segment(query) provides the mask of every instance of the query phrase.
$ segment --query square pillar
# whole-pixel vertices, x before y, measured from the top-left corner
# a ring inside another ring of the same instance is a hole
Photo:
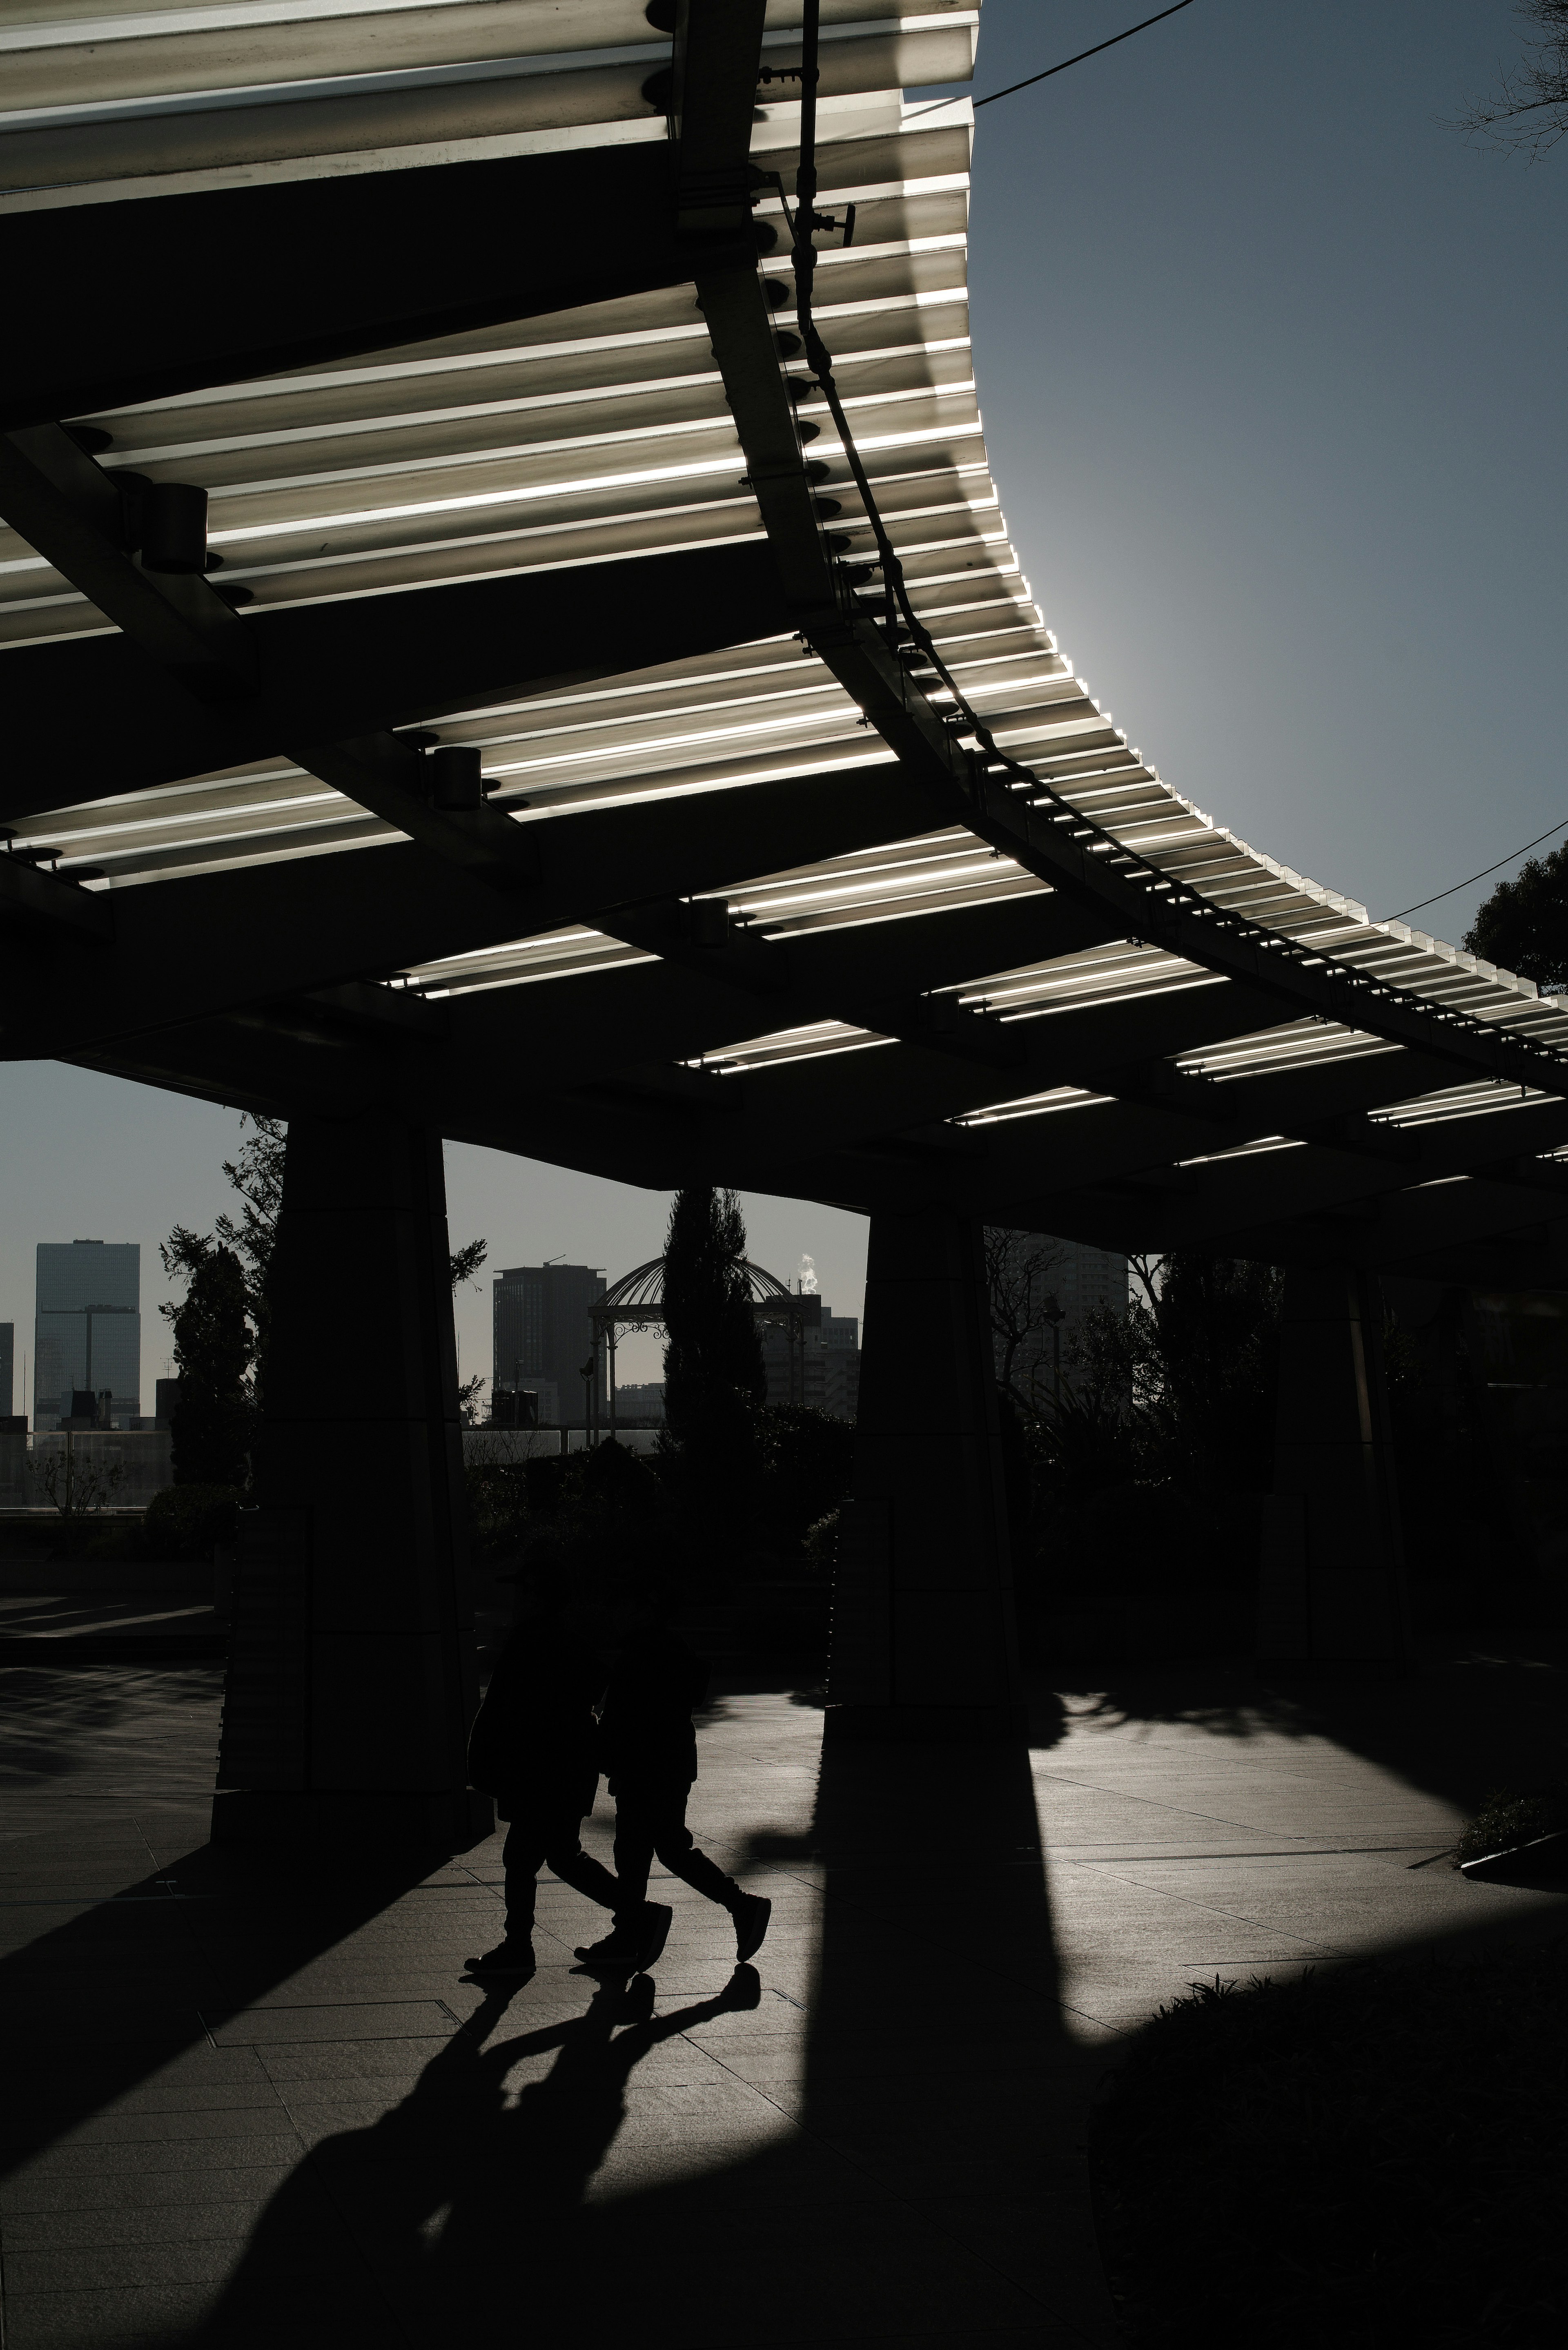
[[[491,1804],[466,1788],[465,1737],[477,1700],[441,1146],[440,1135],[376,1112],[335,1122],[315,1117],[290,1121],[281,1215],[268,1283],[270,1311],[255,1467],[256,1508],[243,1513],[234,1581],[231,1651],[213,1819],[213,1839],[256,1841],[344,1833],[363,1842],[469,1844],[490,1828]]]
[[[1375,1275],[1342,1265],[1288,1269],[1281,1326],[1273,1492],[1265,1502],[1262,1553],[1258,1653],[1263,1659],[1405,1663],[1410,1648],[1401,1531],[1382,1360],[1380,1294]]]
[[[1024,1724],[1000,1447],[993,1350],[979,1224],[940,1207],[916,1214],[877,1213],[871,1218],[853,1495],[842,1513],[831,1636],[826,1733],[831,1738],[984,1740],[1021,1737]]]

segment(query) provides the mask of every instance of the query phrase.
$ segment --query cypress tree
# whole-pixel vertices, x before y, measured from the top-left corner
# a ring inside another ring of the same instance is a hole
[[[704,1186],[688,1186],[674,1196],[666,1243],[663,1300],[667,1337],[664,1358],[666,1425],[670,1440],[714,1490],[732,1491],[755,1471],[755,1411],[765,1399],[766,1382],[744,1262],[746,1235],[736,1195]]]
[[[244,1268],[233,1249],[205,1243],[191,1269],[187,1296],[172,1315],[175,1369],[180,1381],[180,1401],[172,1423],[173,1478],[174,1483],[241,1487],[246,1483],[253,1409],[248,1377],[252,1343],[247,1319],[247,1288]]]

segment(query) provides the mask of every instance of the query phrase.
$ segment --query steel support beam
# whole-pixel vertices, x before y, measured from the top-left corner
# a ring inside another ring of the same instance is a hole
[[[86,637],[9,650],[3,656],[11,755],[0,789],[0,821],[141,790],[275,754],[288,742],[319,745],[485,703],[653,667],[779,632],[790,624],[767,546],[752,542],[309,605],[223,616],[255,689],[238,700],[199,700],[129,634]],[[112,486],[113,477],[82,456],[78,480]],[[218,600],[207,582],[194,581],[207,612]]]
[[[550,931],[571,920],[597,922],[649,891],[713,889],[909,834],[921,818],[898,768],[884,764],[556,816],[518,827],[494,810],[483,812],[515,838],[525,879],[506,894],[422,845],[400,842],[91,894],[0,857],[0,905],[13,904],[28,920],[8,968],[0,1020],[0,1051],[14,1056],[77,1055],[154,1029]],[[615,991],[616,973],[471,1001],[513,1004],[522,1035],[613,1035],[618,1019],[638,1023],[639,997],[659,976],[646,966],[628,975],[644,985]],[[733,1039],[734,1001],[721,990],[704,1033],[697,1006],[711,991],[691,983],[674,1030],[656,1024],[625,1058],[654,1055],[667,1032],[677,1053]],[[1083,937],[1081,917],[1065,932],[1034,928],[1034,939]],[[1024,931],[1006,923],[995,936],[1011,951]],[[541,1023],[545,999],[560,1009]]]

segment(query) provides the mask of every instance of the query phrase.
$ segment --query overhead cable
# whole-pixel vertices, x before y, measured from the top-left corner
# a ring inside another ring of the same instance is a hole
[[[1383,919],[1386,920],[1403,920],[1409,914],[1442,901],[1474,882],[1503,868],[1558,832],[1568,829],[1568,819],[1564,819],[1497,862],[1445,890],[1403,910],[1398,913]]]
[[[975,109],[1026,88],[1090,58],[1162,21],[1190,5],[1192,0],[1173,0],[1173,5],[1163,9],[1154,16],[1048,68],[972,102]],[[933,107],[948,104],[948,99],[932,101]],[[913,111],[922,113],[931,109],[921,108]]]

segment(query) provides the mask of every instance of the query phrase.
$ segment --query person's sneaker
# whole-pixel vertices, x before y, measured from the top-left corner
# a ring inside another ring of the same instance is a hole
[[[734,1912],[737,1965],[749,1960],[760,1947],[766,1934],[771,1918],[771,1900],[766,1898],[744,1894]]]
[[[591,1971],[632,1973],[638,1970],[638,1939],[632,1930],[618,1924],[609,1934],[592,1945],[576,1947],[575,1954],[579,1963]]]
[[[669,1906],[649,1902],[645,1905],[638,1929],[635,1969],[638,1973],[644,1973],[655,1964],[665,1948],[672,1918],[672,1911]]]
[[[468,1970],[472,1974],[529,1978],[537,1970],[532,1944],[504,1940],[489,1953],[466,1960]]]

